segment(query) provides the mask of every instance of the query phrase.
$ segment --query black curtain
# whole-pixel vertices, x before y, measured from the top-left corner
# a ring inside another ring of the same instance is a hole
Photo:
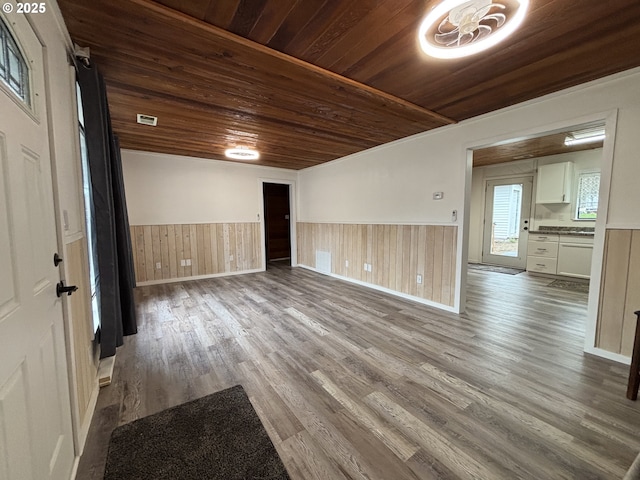
[[[96,238],[98,280],[97,284],[100,313],[100,325],[98,333],[100,344],[100,359],[115,355],[117,347],[123,344],[123,335],[135,334],[137,330],[133,292],[135,282],[129,224],[125,196],[119,144],[116,136],[112,132],[105,85],[102,76],[92,62],[78,62],[76,70],[82,98],[89,169],[92,193]]]

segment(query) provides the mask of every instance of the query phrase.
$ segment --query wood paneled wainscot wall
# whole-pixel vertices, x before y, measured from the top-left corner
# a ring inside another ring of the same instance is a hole
[[[68,332],[72,346],[71,368],[71,378],[75,391],[75,406],[81,445],[84,444],[84,439],[87,434],[92,417],[98,390],[98,379],[99,351],[94,341],[93,322],[86,242],[84,238],[65,245],[65,261],[67,272],[67,284],[77,285],[78,290],[74,295],[67,297],[71,324]]]
[[[640,309],[640,230],[617,230],[609,229],[606,233],[598,318],[598,325],[596,341],[596,347],[626,356],[631,356],[635,332],[636,318],[633,312]]]
[[[253,271],[262,267],[260,223],[213,223],[207,224],[131,225],[131,236],[137,284],[156,283],[183,278],[219,275],[236,272]]]
[[[298,263],[316,269],[316,251],[331,253],[331,273],[449,306],[453,306],[455,291],[455,274],[457,247],[457,226],[353,224],[298,223]],[[365,271],[364,263],[371,264],[371,271]],[[417,275],[422,275],[422,283],[417,282]]]

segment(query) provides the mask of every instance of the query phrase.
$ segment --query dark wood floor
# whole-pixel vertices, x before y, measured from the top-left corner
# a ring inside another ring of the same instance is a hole
[[[582,354],[587,294],[549,288],[549,278],[470,271],[467,312],[462,316],[454,315],[297,268],[279,267],[257,274],[138,288],[139,334],[127,338],[117,357],[113,385],[102,389],[77,479],[101,479],[109,436],[115,426],[236,384],[243,384],[293,479],[378,479],[620,479],[640,449],[640,403],[625,400],[627,367]]]

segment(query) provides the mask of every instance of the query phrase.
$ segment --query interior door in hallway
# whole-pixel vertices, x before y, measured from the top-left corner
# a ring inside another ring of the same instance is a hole
[[[267,263],[269,261],[284,259],[290,259],[291,255],[291,245],[290,206],[290,186],[287,184],[263,183],[264,203],[266,254]]]
[[[525,269],[526,265],[527,244],[533,179],[529,176],[488,181],[486,182],[483,246],[482,263]]]
[[[0,80],[0,268],[0,479],[5,480],[66,480],[70,478],[74,458],[63,318],[61,300],[55,295],[59,274],[53,260],[57,246],[53,199],[45,82],[43,73],[45,68],[43,47],[23,15],[13,14],[9,18],[0,15],[2,32],[4,72],[10,72]]]

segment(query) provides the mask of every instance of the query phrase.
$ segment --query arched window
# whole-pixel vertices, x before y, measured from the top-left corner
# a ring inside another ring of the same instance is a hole
[[[0,79],[17,95],[30,107],[29,74],[28,65],[9,29],[3,20],[0,17]]]

